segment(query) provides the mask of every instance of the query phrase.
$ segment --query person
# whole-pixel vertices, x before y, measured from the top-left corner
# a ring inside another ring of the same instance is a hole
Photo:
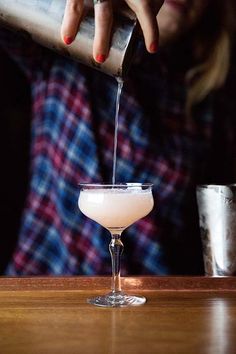
[[[233,86],[235,72],[231,61],[233,44],[232,5],[231,0],[166,0],[158,12],[161,2],[152,8],[150,0],[136,1],[126,0],[136,12],[142,27],[145,40],[140,39],[136,54],[125,82],[120,101],[119,126],[116,181],[121,182],[150,182],[154,184],[153,190],[155,206],[150,214],[124,231],[124,253],[122,257],[122,274],[153,274],[157,275],[180,274],[203,274],[202,255],[195,192],[196,185],[200,183],[224,183],[233,181],[235,177],[235,102]],[[1,46],[23,70],[29,81],[32,93],[31,148],[30,179],[27,198],[22,217],[22,222],[16,247],[5,274],[10,275],[75,275],[111,274],[111,267],[108,246],[110,239],[105,229],[82,214],[78,209],[79,182],[110,182],[112,174],[115,103],[118,84],[115,79],[52,52],[2,29],[0,35]],[[108,47],[110,32],[102,30],[104,14],[112,2],[95,3],[95,12],[98,19],[93,52],[95,61],[105,61],[110,52]],[[82,1],[68,1],[61,32],[62,40],[71,43],[79,22],[78,11],[82,11]],[[112,28],[112,21],[106,22],[105,28]],[[160,38],[158,43],[158,22]]]

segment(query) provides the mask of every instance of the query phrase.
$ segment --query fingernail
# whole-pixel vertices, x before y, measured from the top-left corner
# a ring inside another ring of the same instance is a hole
[[[69,45],[73,42],[73,38],[69,36],[64,36],[64,40],[65,44]]]
[[[153,53],[157,52],[158,46],[158,41],[156,40],[152,42],[149,49],[151,50],[149,51]]]
[[[106,60],[106,56],[102,54],[98,54],[95,58],[97,62],[102,63]]]

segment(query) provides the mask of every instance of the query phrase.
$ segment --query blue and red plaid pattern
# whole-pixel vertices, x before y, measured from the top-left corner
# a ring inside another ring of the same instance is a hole
[[[112,173],[113,145],[115,102],[117,89],[116,80],[26,41],[2,30],[1,37],[2,46],[19,65],[28,77],[32,90],[33,112],[32,110],[31,175],[28,196],[22,218],[22,224],[16,249],[7,270],[7,275],[72,274],[88,275],[101,274],[110,274],[111,267],[108,246],[110,240],[108,232],[99,225],[86,217],[78,210],[79,182],[110,182]],[[194,194],[194,188],[203,170],[205,158],[209,154],[213,119],[210,99],[202,108],[192,129],[186,121],[185,113],[186,86],[184,80],[185,68],[176,74],[164,64],[161,52],[150,57],[141,47],[138,59],[131,69],[129,78],[125,82],[120,105],[117,171],[116,181],[121,182],[153,182],[154,188],[155,208],[150,214],[124,231],[123,240],[125,248],[122,258],[122,274],[154,274],[193,273],[199,271],[199,251],[189,248],[190,244],[199,246],[199,240]],[[178,269],[174,268],[173,254],[183,266]],[[191,208],[195,209],[190,223],[189,212]]]

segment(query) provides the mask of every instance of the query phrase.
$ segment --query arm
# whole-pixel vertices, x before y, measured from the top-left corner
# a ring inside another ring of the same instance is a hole
[[[109,54],[109,46],[112,29],[113,15],[113,4],[118,0],[94,0],[95,26],[95,32],[93,50],[93,56],[96,61],[101,63],[105,61]],[[158,45],[158,27],[156,17],[164,1],[162,0],[123,0],[136,15],[141,27],[144,36],[146,48],[148,52],[152,53],[156,52]],[[72,43],[76,35],[79,24],[83,14],[84,4],[85,0],[67,0],[61,31],[62,40],[68,45]]]

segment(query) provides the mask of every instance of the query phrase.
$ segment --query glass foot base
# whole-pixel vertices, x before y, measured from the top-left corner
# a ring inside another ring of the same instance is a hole
[[[99,296],[92,298],[88,299],[87,302],[94,305],[102,307],[119,307],[138,306],[142,305],[146,302],[146,298],[142,296],[127,295],[122,293],[115,294],[111,293],[108,294],[103,296]]]

